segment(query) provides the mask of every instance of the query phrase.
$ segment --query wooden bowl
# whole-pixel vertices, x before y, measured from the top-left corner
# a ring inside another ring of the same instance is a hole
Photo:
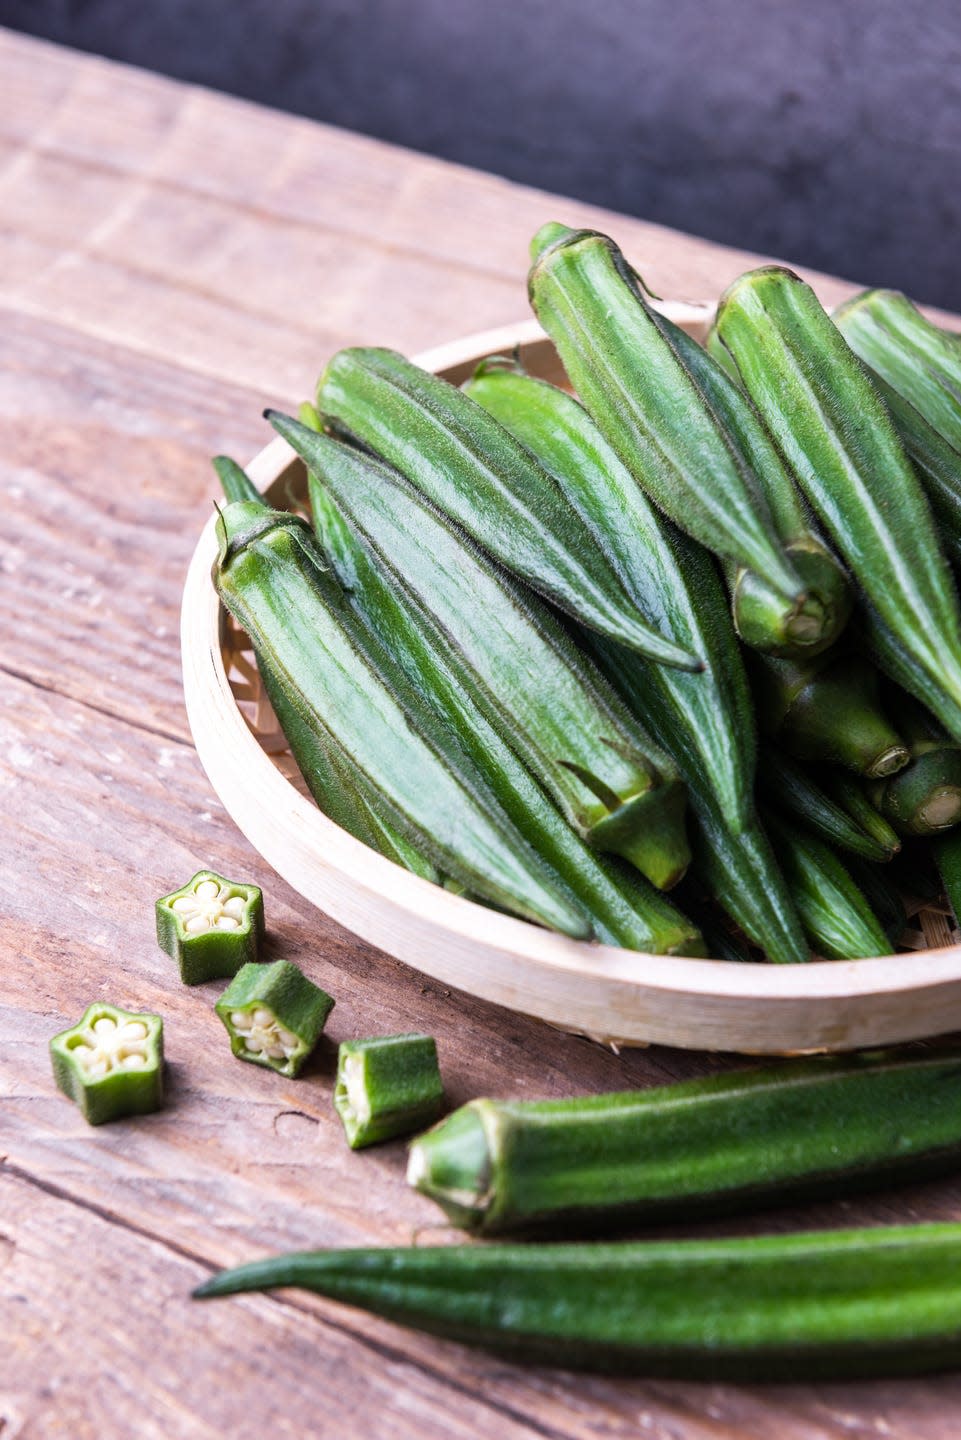
[[[653,956],[569,939],[459,898],[385,860],[332,823],[309,798],[260,686],[249,643],[221,606],[209,579],[217,548],[212,517],[199,539],[187,577],[181,616],[185,701],[197,751],[215,790],[237,825],[273,868],[300,893],[358,936],[439,981],[571,1031],[623,1046],[652,1043],[759,1054],[841,1050],[930,1036],[961,1027],[961,946],[948,944],[889,957],[788,966]],[[460,384],[483,356],[519,350],[533,374],[560,381],[563,375],[554,349],[535,322],[466,338],[417,357],[422,365]],[[273,504],[284,508],[307,491],[303,466],[285,442],[276,438],[255,458],[248,471]],[[699,339],[712,318],[712,306],[663,307]],[[925,914],[916,944],[950,940],[948,922],[934,910]]]

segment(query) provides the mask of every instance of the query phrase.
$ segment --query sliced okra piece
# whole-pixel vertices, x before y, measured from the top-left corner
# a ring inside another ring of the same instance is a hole
[[[229,1034],[233,1054],[242,1059],[271,1068],[289,1077],[296,1077],[316,1045],[335,1002],[333,998],[308,979],[292,962],[280,960],[270,965],[248,963],[238,972],[215,1007]]]
[[[161,948],[178,962],[182,981],[190,985],[216,979],[233,977],[243,965],[256,960],[259,946],[264,936],[264,912],[261,889],[255,885],[229,881],[213,872],[204,870],[196,873],[186,885],[156,902],[157,937]]]
[[[444,1092],[439,1072],[435,1042],[432,1037],[415,1033],[342,1042],[339,1048],[334,1104],[344,1126],[348,1144],[355,1149],[411,1133],[428,1125],[438,1118],[444,1104]]]
[[[77,1024],[55,1035],[49,1043],[54,1077],[61,1091],[76,1102],[89,1124],[98,1125],[123,1116],[149,1113],[160,1108],[163,1101],[163,1027],[161,1017],[147,1013],[132,1013],[101,1002],[91,1005]]]

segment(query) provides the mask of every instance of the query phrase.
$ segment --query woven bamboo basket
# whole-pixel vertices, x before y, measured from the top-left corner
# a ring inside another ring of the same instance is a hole
[[[947,905],[906,900],[912,925],[897,956],[788,966],[653,956],[568,939],[457,897],[409,873],[364,846],[330,821],[309,797],[264,693],[247,639],[222,609],[209,577],[217,549],[213,517],[199,538],[186,581],[182,613],[182,647],[186,706],[198,754],[227,812],[270,865],[303,896],[358,936],[438,981],[552,1024],[617,1046],[660,1043],[683,1047],[765,1054],[843,1050],[930,1036],[961,1027],[961,946]],[[481,358],[518,349],[530,373],[559,382],[563,375],[554,349],[534,321],[456,341],[418,357],[420,364],[460,384]],[[303,466],[284,441],[274,439],[248,467],[253,480],[279,508],[295,504],[307,494]],[[712,317],[712,306],[669,305],[664,311],[700,339]]]

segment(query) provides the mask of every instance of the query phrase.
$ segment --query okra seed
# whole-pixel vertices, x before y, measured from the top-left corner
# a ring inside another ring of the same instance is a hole
[[[213,881],[207,880],[200,883],[194,892],[197,897],[206,900],[212,900],[218,898],[219,894],[219,886]]]
[[[267,1009],[263,1007],[259,1007],[253,1012],[252,1019],[255,1026],[267,1026],[275,1022],[275,1016]]]
[[[253,1012],[238,1010],[230,1013],[230,1022],[236,1034],[243,1039],[244,1049],[252,1054],[266,1056],[272,1059],[288,1059],[296,1052],[300,1043],[297,1037],[278,1022],[274,1013],[264,1006],[258,1006]]]
[[[232,1011],[230,1017],[230,1021],[236,1031],[244,1032],[250,1029],[252,1023],[251,1018],[246,1011]]]
[[[145,1067],[147,1060],[146,1055],[140,1052],[134,1051],[123,1056],[120,1061],[121,1068],[130,1069],[139,1069]]]
[[[230,894],[228,889],[211,880],[205,880],[200,883],[192,893],[181,896],[171,902],[171,907],[182,921],[186,933],[193,935],[212,929],[235,931],[243,927],[248,903],[242,896]]]
[[[116,1030],[116,1023],[111,1017],[103,1016],[94,1021],[92,1028],[95,1034],[99,1035],[109,1033]]]

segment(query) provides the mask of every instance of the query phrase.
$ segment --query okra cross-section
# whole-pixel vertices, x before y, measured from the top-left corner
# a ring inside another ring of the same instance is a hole
[[[161,948],[177,961],[183,983],[192,985],[215,979],[233,977],[243,965],[256,960],[259,945],[264,935],[264,910],[261,890],[255,885],[228,881],[212,871],[198,871],[185,886],[156,901],[157,938]]]
[[[247,964],[237,974],[215,1007],[228,1032],[233,1054],[242,1059],[271,1068],[289,1077],[296,1077],[316,1045],[335,1002],[332,997],[310,981],[292,962],[281,960],[269,965]]]
[[[91,1005],[77,1024],[55,1035],[49,1043],[54,1077],[60,1090],[77,1103],[89,1124],[96,1125],[127,1115],[148,1113],[160,1108],[163,1100],[163,1027],[161,1017],[147,1013],[131,1013],[103,1003]]]
[[[341,1118],[350,1148],[355,1149],[411,1133],[432,1123],[440,1115],[444,1099],[434,1038],[421,1034],[405,1034],[344,1042],[339,1049],[334,1105]]]

